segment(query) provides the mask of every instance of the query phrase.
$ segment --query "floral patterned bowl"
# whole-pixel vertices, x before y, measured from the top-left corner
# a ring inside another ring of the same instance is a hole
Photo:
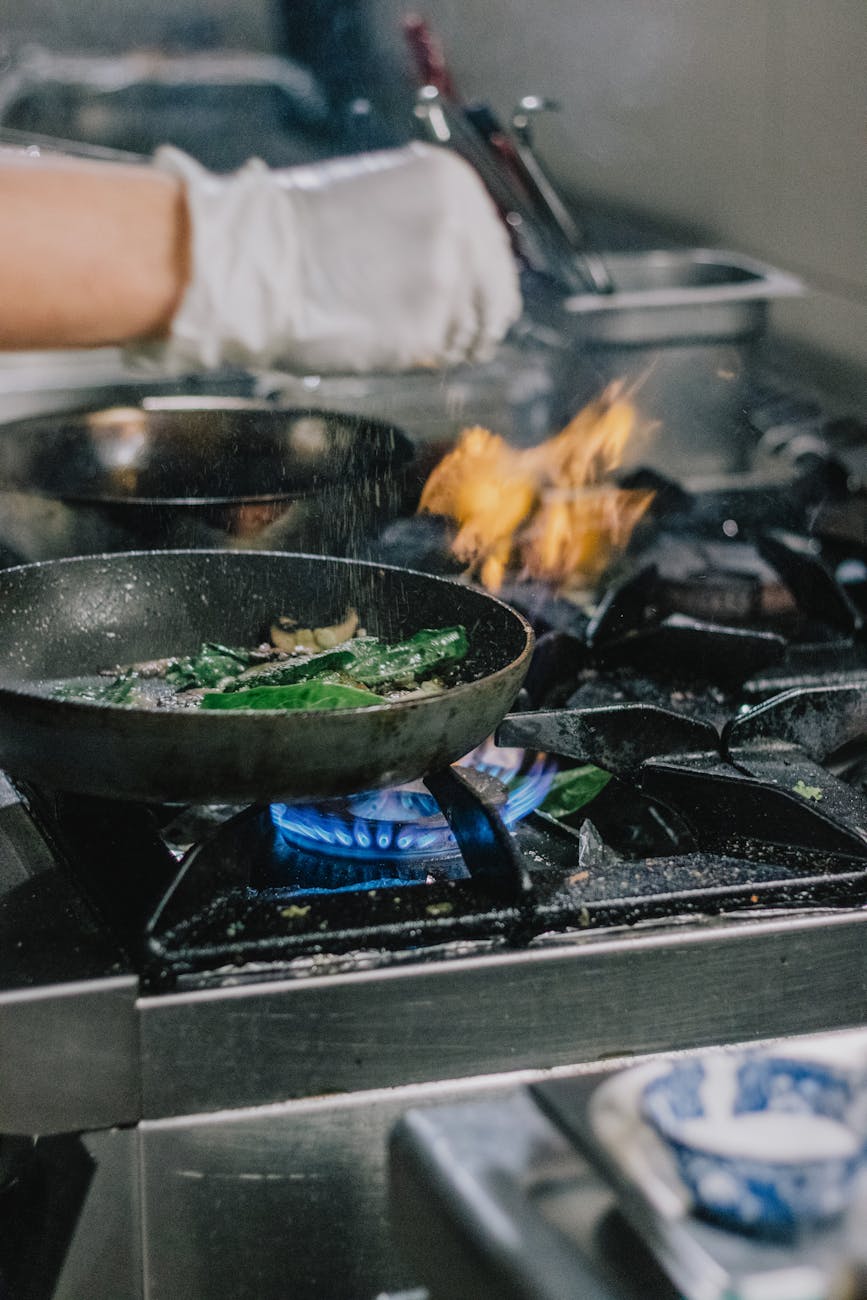
[[[649,1082],[642,1095],[642,1114],[668,1147],[698,1212],[728,1227],[763,1235],[782,1236],[835,1219],[847,1209],[865,1153],[860,1092],[848,1075],[823,1063],[762,1053],[739,1055],[720,1053],[676,1063],[669,1072]]]

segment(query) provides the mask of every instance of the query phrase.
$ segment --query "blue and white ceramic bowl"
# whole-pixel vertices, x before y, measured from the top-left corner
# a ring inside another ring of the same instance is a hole
[[[762,1053],[739,1055],[721,1053],[677,1063],[668,1073],[649,1082],[642,1095],[642,1114],[666,1143],[698,1210],[729,1227],[767,1235],[784,1236],[838,1217],[848,1206],[864,1155],[864,1140],[854,1113],[861,1110],[852,1080],[844,1073],[822,1063]]]

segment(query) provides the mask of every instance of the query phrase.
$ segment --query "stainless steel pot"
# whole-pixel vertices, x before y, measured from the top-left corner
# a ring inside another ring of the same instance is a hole
[[[395,426],[366,417],[329,411],[278,407],[248,399],[195,397],[146,397],[132,405],[34,417],[0,426],[0,543],[10,559],[37,560],[138,548],[303,549],[317,553],[352,554],[362,538],[397,513],[403,502],[405,475],[414,453],[409,439]]]

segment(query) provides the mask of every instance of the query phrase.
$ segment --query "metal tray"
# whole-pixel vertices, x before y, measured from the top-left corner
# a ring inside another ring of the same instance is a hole
[[[688,248],[670,250],[604,254],[604,261],[615,286],[613,294],[580,293],[564,300],[560,308],[568,319],[567,330],[587,342],[617,345],[645,345],[687,340],[738,339],[761,333],[766,324],[768,303],[774,299],[801,295],[806,290],[801,280],[748,256],[720,249]]]

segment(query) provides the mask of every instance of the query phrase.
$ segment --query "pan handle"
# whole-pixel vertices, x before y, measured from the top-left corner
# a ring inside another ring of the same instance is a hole
[[[488,805],[458,767],[447,767],[424,777],[424,783],[439,806],[456,839],[473,883],[499,900],[509,903],[529,903],[533,891],[530,876],[515,841],[495,809]]]

